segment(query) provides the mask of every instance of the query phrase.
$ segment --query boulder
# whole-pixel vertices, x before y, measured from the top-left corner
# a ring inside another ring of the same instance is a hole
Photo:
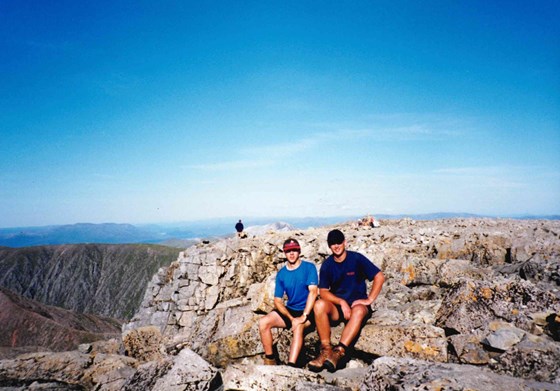
[[[120,355],[94,354],[83,354],[77,351],[50,353],[38,353],[23,355],[11,360],[0,360],[0,385],[7,384],[20,387],[35,383],[41,384],[55,383],[67,389],[92,389],[108,391],[119,391],[128,378],[134,374],[138,361],[132,358]]]
[[[454,332],[466,334],[480,332],[486,332],[488,326],[492,321],[503,320],[507,321],[526,331],[530,331],[533,323],[529,313],[558,309],[560,305],[560,299],[549,292],[541,290],[532,284],[519,279],[498,278],[492,281],[462,280],[450,287],[437,316],[437,325]]]
[[[271,366],[248,364],[235,364],[227,367],[223,376],[224,390],[254,390],[283,391],[291,389],[316,389],[314,388],[308,388],[310,385],[317,386],[325,385],[325,381],[321,375],[305,370],[283,366]]]
[[[152,326],[148,326],[123,332],[123,342],[125,354],[142,362],[157,360],[163,358],[163,352],[161,351],[162,337],[159,328]]]
[[[405,358],[383,357],[374,361],[365,377],[360,389],[362,391],[382,391],[395,389],[408,390],[428,390],[432,391],[447,390],[481,390],[504,391],[548,390],[560,390],[560,384],[547,383],[527,380],[504,375],[497,374],[480,367],[469,365],[463,365],[444,363],[436,363]]]
[[[253,313],[250,306],[244,306],[226,309],[217,324],[217,332],[207,341],[206,346],[201,346],[200,350],[200,354],[210,362],[217,366],[221,367],[238,358],[254,356],[263,352],[263,350],[258,329],[258,321],[261,316]]]
[[[154,391],[162,390],[171,391],[194,390],[218,390],[222,385],[222,378],[220,372],[195,353],[189,349],[183,349],[175,358],[171,367],[163,376],[157,379],[151,389]]]
[[[437,362],[447,362],[447,340],[443,329],[434,326],[409,322],[404,322],[397,325],[384,325],[366,324],[363,328],[361,333],[355,345],[355,349],[377,356],[408,357],[429,360]]]

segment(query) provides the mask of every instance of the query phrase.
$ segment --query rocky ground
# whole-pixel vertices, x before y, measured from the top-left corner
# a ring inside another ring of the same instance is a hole
[[[0,362],[0,389],[76,390],[81,389],[110,390],[349,390],[560,390],[560,222],[489,219],[458,219],[427,221],[402,220],[382,221],[379,228],[363,228],[351,223],[338,226],[346,233],[349,249],[362,252],[384,271],[387,280],[374,307],[374,314],[365,326],[344,368],[333,374],[283,366],[262,366],[262,351],[257,328],[258,319],[271,309],[275,273],[284,261],[280,248],[286,237],[296,237],[302,245],[302,256],[318,266],[329,253],[325,236],[332,227],[286,232],[273,232],[242,239],[234,238],[193,246],[182,252],[174,263],[159,270],[148,286],[140,309],[128,324],[124,326],[121,340],[81,345],[79,350],[59,353],[31,353]],[[313,332],[307,335],[301,361],[302,366],[317,352],[317,334]],[[289,342],[289,332],[276,334],[276,345],[280,359],[285,361]],[[332,342],[337,341],[341,328],[335,328]]]

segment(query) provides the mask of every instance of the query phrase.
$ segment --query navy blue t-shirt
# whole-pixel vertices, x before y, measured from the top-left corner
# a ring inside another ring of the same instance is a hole
[[[369,296],[366,291],[366,279],[371,281],[380,270],[379,268],[363,255],[359,253],[348,250],[346,258],[342,263],[336,262],[333,255],[329,256],[323,263],[320,269],[319,288],[329,289],[331,293],[344,300],[350,305],[356,300],[361,299],[365,299]]]

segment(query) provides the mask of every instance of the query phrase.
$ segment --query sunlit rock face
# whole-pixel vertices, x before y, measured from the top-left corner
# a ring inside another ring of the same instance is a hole
[[[558,336],[560,307],[560,222],[489,219],[457,219],[426,221],[402,220],[383,220],[378,228],[364,228],[352,222],[336,226],[345,233],[348,248],[362,253],[383,270],[387,281],[373,306],[374,312],[363,328],[343,369],[331,374],[324,371],[317,374],[298,368],[261,366],[263,352],[257,325],[258,319],[271,309],[275,274],[285,261],[280,247],[287,237],[295,237],[302,245],[302,257],[319,267],[330,251],[325,241],[328,231],[334,227],[262,233],[193,246],[181,252],[177,260],[168,267],[163,267],[152,277],[139,310],[123,328],[125,342],[143,337],[142,349],[130,349],[126,359],[117,359],[126,349],[115,352],[113,369],[123,375],[110,383],[107,359],[101,361],[104,375],[81,385],[86,388],[93,384],[100,389],[133,389],[136,381],[145,389],[156,390],[159,383],[187,390],[186,379],[196,379],[196,389],[354,389],[375,390],[403,388],[408,389],[560,389],[560,344]],[[17,359],[0,363],[0,384],[8,379],[17,385]],[[311,332],[306,337],[301,359],[303,364],[317,353],[318,334]],[[291,332],[275,333],[276,349],[282,362],[286,362]],[[95,350],[86,354],[91,372],[95,370]],[[43,370],[41,382],[54,381],[56,370],[49,375]],[[342,326],[333,327],[332,344],[338,341]]]

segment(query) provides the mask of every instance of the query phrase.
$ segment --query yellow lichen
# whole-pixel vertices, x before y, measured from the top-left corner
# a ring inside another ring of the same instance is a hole
[[[485,288],[481,288],[480,293],[483,298],[487,299],[491,299],[493,295],[493,293],[491,289],[486,287]]]
[[[414,266],[409,264],[409,265],[402,267],[401,270],[402,273],[406,273],[408,275],[400,282],[404,285],[405,285],[413,281],[415,277],[415,273]]]
[[[404,345],[405,350],[411,353],[421,354],[429,356],[437,356],[439,353],[439,349],[435,348],[431,346],[423,346],[423,345],[413,341],[406,341]]]

